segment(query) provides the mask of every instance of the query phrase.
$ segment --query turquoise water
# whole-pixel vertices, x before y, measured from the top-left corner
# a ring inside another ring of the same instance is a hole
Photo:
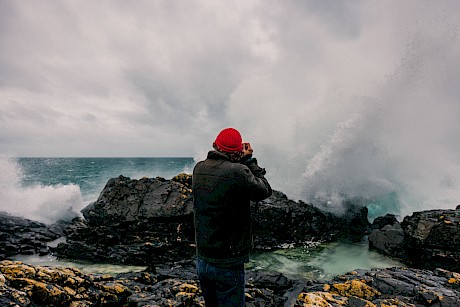
[[[313,246],[280,249],[273,252],[256,254],[252,255],[250,263],[247,266],[248,269],[258,269],[269,270],[282,273],[289,277],[322,280],[330,280],[333,276],[359,269],[385,268],[392,267],[400,267],[405,266],[396,260],[384,256],[374,251],[368,250],[367,240],[360,243],[335,242]]]
[[[264,270],[282,273],[290,278],[298,278],[310,280],[329,280],[338,275],[358,269],[365,269],[395,267],[403,267],[404,265],[397,261],[384,256],[374,251],[369,250],[366,242],[356,243],[335,242],[320,245],[281,249],[271,252],[251,254],[250,261],[246,266],[246,270]],[[36,255],[22,255],[15,257],[15,260],[36,265],[62,267],[73,267],[79,269],[84,273],[113,274],[128,272],[138,272],[143,270],[147,267],[141,266],[132,266],[108,264],[96,264],[87,262],[59,260],[50,255],[40,257]]]
[[[3,175],[0,180],[0,210],[24,216],[31,219],[49,223],[65,216],[70,208],[77,212],[96,199],[109,179],[121,175],[137,179],[144,177],[161,177],[169,179],[180,173],[191,173],[194,165],[193,158],[24,158],[4,159],[0,160],[0,170]],[[376,267],[384,267],[401,266],[401,264],[368,249],[366,241],[359,244],[335,243],[317,245],[312,244],[301,247],[280,249],[274,252],[253,254],[246,269],[254,270],[265,269],[283,273],[288,276],[315,279],[328,279],[335,275],[358,269],[368,269]],[[27,263],[54,266],[71,266],[90,273],[112,273],[143,270],[143,267],[134,267],[60,261],[51,256],[40,257],[36,256],[18,256],[17,259]]]

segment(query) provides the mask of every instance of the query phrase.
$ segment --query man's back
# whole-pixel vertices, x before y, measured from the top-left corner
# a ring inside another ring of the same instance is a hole
[[[252,244],[251,235],[250,200],[258,200],[268,197],[271,193],[271,189],[265,179],[255,177],[246,165],[231,162],[223,156],[216,152],[210,152],[207,159],[197,164],[194,170],[193,179],[194,202],[196,233],[197,253],[213,263],[246,262],[248,254]]]
[[[227,128],[220,133],[213,145],[215,150],[208,153],[207,159],[198,163],[194,168],[193,175],[194,215],[197,254],[197,269],[206,304],[214,306],[244,306],[244,263],[249,260],[249,252],[252,246],[250,206],[250,201],[258,201],[269,197],[273,191],[264,176],[266,171],[259,167],[256,160],[252,158],[252,149],[248,143],[246,147],[243,146],[239,132],[232,128]]]

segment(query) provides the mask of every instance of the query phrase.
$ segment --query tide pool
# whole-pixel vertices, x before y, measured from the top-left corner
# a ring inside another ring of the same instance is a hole
[[[404,267],[405,265],[394,259],[382,255],[377,252],[368,249],[367,240],[359,243],[353,243],[339,242],[327,243],[312,247],[301,247],[281,249],[275,251],[253,254],[246,268],[252,270],[257,270],[262,269],[282,273],[288,277],[295,278],[322,280],[328,280],[337,275],[359,269],[385,268],[392,267]]]

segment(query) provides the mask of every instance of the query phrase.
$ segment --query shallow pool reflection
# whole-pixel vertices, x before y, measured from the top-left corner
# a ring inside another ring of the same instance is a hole
[[[404,267],[405,265],[393,259],[384,256],[374,251],[369,250],[367,242],[357,243],[334,242],[325,244],[315,247],[302,247],[282,249],[271,252],[252,254],[250,263],[247,265],[247,269],[257,270],[261,269],[280,272],[289,277],[311,279],[328,280],[337,275],[352,271],[356,269],[366,269],[396,267]]]

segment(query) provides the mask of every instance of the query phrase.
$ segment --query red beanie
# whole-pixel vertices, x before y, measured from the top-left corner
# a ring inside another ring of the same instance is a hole
[[[238,152],[242,151],[242,138],[240,134],[236,129],[232,128],[226,128],[219,133],[215,141],[215,143],[221,151],[226,152]]]

